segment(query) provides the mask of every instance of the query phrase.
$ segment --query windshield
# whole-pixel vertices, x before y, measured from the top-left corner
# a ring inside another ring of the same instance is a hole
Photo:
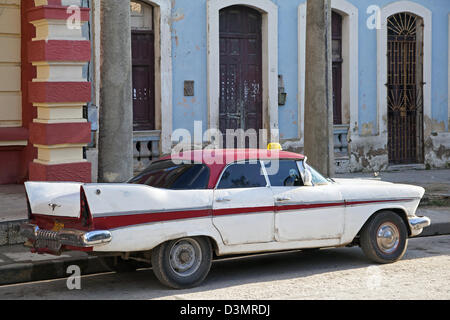
[[[178,190],[199,189],[207,189],[209,181],[209,168],[203,164],[175,164],[170,160],[166,160],[164,161],[159,161],[152,164],[141,173],[129,181],[128,183],[135,184],[142,184],[158,188]]]

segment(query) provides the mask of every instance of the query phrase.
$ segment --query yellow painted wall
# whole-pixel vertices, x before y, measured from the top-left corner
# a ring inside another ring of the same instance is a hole
[[[20,5],[20,0],[1,0],[0,3],[0,127],[19,127],[22,125],[21,86],[21,28]]]

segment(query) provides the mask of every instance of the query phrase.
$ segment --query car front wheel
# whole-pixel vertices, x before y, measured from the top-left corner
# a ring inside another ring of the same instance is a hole
[[[406,252],[408,241],[408,230],[402,218],[398,215],[391,211],[384,211],[372,217],[362,230],[360,236],[360,246],[367,257],[374,262],[384,264],[396,262],[402,258]]]
[[[194,287],[203,282],[209,272],[212,261],[212,248],[209,240],[202,237],[196,237],[194,238],[184,238],[163,243],[152,251],[152,265],[155,276],[159,279],[162,284],[175,289],[182,289]]]

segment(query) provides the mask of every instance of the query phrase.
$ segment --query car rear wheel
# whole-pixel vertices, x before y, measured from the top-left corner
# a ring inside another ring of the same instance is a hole
[[[402,218],[398,215],[391,211],[383,211],[371,218],[361,231],[360,238],[360,246],[367,257],[374,262],[384,264],[396,262],[402,258],[406,252],[408,241],[408,230]]]
[[[209,240],[200,236],[195,238],[186,238],[170,241],[162,244],[152,251],[152,265],[155,276],[159,279],[162,284],[175,289],[182,289],[194,287],[203,282],[209,272],[212,261],[212,248]]]

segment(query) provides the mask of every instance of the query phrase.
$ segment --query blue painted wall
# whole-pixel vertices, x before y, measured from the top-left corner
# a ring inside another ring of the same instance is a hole
[[[207,100],[207,77],[206,0],[174,0],[172,16],[173,70],[174,129],[183,128],[188,129],[193,133],[194,121],[203,121],[203,130],[207,130],[208,119]],[[280,134],[282,139],[297,139],[298,125],[297,121],[298,117],[298,73],[298,6],[305,1],[299,0],[272,0],[279,8],[279,33],[278,38],[279,74],[283,75],[286,90],[288,96],[286,105],[279,108],[279,114]],[[377,134],[377,74],[377,45],[376,30],[369,30],[366,25],[369,16],[366,12],[368,7],[375,4],[382,7],[395,1],[385,0],[348,0],[359,9],[359,125],[360,131],[364,124],[373,124],[373,135]],[[423,0],[415,1],[433,11],[432,86],[432,116],[435,121],[444,123],[448,131],[448,15],[450,11],[450,0]],[[184,97],[184,80],[195,80],[195,97]]]

